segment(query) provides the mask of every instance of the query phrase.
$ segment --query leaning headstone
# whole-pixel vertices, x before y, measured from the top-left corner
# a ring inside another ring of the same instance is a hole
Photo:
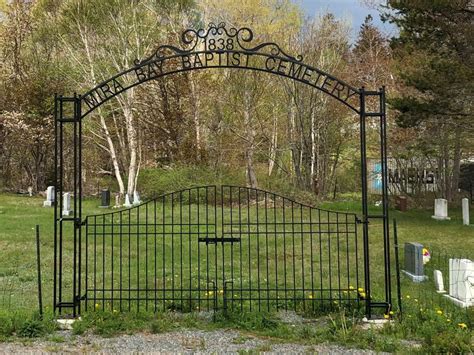
[[[122,207],[120,205],[120,194],[116,194],[115,199],[115,206],[114,204],[113,208],[118,208]]]
[[[419,243],[405,243],[404,247],[405,257],[405,270],[401,270],[411,278],[413,282],[421,282],[429,278],[424,274],[423,259],[423,246]]]
[[[43,206],[44,207],[51,207],[54,205],[55,199],[55,187],[53,186],[48,186],[46,193],[46,201],[44,201]]]
[[[463,225],[468,225],[470,224],[469,215],[469,201],[467,198],[463,198],[462,201],[462,209],[463,221]]]
[[[442,220],[450,220],[450,217],[448,217],[448,203],[446,199],[435,199],[435,203],[434,214],[432,217],[433,219]]]
[[[135,189],[133,199],[133,205],[137,205],[141,203],[140,197],[138,192]]]
[[[125,202],[123,206],[127,208],[132,207],[132,205],[130,201],[129,195],[127,194],[125,194]]]
[[[101,205],[98,207],[103,208],[109,208],[110,206],[110,191],[107,189],[103,189],[101,192]]]
[[[439,270],[434,270],[434,280],[437,294],[438,293],[445,293],[443,277],[442,272]]]
[[[449,259],[449,295],[445,295],[456,304],[462,307],[469,307],[474,305],[474,262],[468,259]]]
[[[63,194],[63,208],[62,215],[65,216],[69,216],[71,215],[73,211],[71,209],[71,196],[69,192],[67,192]]]

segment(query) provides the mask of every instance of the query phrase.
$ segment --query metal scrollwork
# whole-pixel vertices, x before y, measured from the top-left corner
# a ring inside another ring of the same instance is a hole
[[[250,43],[254,40],[254,35],[251,29],[247,27],[243,27],[238,29],[234,27],[227,28],[225,23],[222,22],[217,25],[213,23],[209,24],[207,29],[188,29],[182,33],[181,40],[183,47],[181,48],[169,45],[162,45],[149,57],[142,60],[138,59],[134,62],[136,66],[141,65],[154,60],[158,60],[164,58],[170,54],[187,54],[200,49],[201,45],[203,51],[217,52],[232,51],[243,51],[249,53],[264,53],[266,49],[273,56],[280,56],[293,61],[301,62],[304,58],[300,55],[295,57],[287,54],[279,45],[273,42],[262,43],[252,47]]]

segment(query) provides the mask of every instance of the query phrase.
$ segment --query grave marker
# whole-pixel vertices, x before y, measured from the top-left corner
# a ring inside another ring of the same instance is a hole
[[[71,194],[68,192],[67,192],[63,194],[63,208],[62,215],[65,216],[70,216],[73,212],[71,209]]]
[[[107,189],[103,189],[101,192],[101,205],[98,207],[103,208],[109,208],[110,206],[110,191]]]
[[[441,199],[435,199],[435,205],[434,214],[431,218],[438,220],[450,220],[450,217],[448,217],[448,203],[446,199],[445,199],[439,198]]]
[[[463,221],[463,225],[468,225],[470,224],[469,215],[469,201],[467,198],[463,198],[462,201],[462,209]]]
[[[130,201],[129,195],[127,194],[125,194],[125,202],[123,206],[127,208],[133,207],[132,206],[132,205]]]
[[[445,293],[443,277],[442,272],[439,270],[434,270],[434,280],[437,294],[438,293]]]
[[[474,305],[474,262],[468,259],[449,259],[449,295],[445,296],[452,300],[455,304],[465,308]]]
[[[44,207],[50,207],[54,206],[55,198],[55,187],[53,186],[48,186],[46,193],[46,201],[44,201],[43,206]]]
[[[424,274],[423,259],[423,246],[419,243],[405,243],[404,247],[405,257],[405,270],[401,270],[411,278],[413,282],[421,282],[429,278]]]

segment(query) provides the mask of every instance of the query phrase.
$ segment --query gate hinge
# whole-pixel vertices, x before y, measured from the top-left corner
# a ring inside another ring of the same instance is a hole
[[[82,227],[80,226],[82,226],[86,224],[86,220],[81,221],[81,219],[80,218],[76,218],[75,220],[75,224],[74,222],[76,228],[78,229]]]

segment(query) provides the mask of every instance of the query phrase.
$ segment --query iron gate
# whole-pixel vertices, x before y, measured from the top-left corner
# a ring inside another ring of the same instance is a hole
[[[358,302],[360,298],[356,290],[359,286],[359,245],[357,235],[357,220],[354,214],[327,211],[301,204],[272,192],[238,186],[201,186],[169,193],[132,208],[104,214],[87,216],[84,223],[85,236],[82,254],[83,259],[85,292],[82,296],[86,309],[91,307],[115,310],[158,310],[174,309],[184,311],[229,308],[244,310],[280,309],[311,310],[332,305]]]

